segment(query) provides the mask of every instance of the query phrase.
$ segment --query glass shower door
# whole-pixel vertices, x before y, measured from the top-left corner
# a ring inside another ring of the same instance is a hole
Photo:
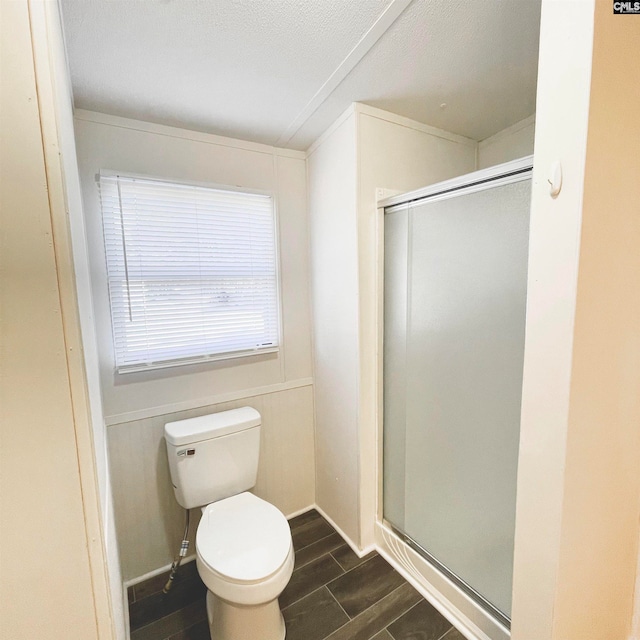
[[[384,407],[384,518],[409,539],[410,543],[506,623],[510,619],[517,464],[524,344],[530,189],[530,173],[507,182],[466,189],[387,209],[385,218]]]

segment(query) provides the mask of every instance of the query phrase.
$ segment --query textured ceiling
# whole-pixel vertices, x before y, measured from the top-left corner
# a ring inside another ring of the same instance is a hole
[[[373,46],[339,85],[329,92],[325,84],[337,70],[348,71],[352,65],[342,63],[390,5],[402,8],[407,1],[395,0],[62,0],[64,24],[76,107],[219,134],[300,149],[307,148],[352,101],[361,101],[480,141],[534,112],[540,0],[414,0],[379,39],[368,37]],[[327,99],[312,101],[324,84]]]

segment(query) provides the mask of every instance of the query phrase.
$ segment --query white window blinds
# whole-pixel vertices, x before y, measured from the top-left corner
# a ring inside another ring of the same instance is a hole
[[[277,350],[279,337],[278,292],[273,208],[271,196],[114,175],[100,175],[100,186],[108,279],[117,372],[126,372]]]

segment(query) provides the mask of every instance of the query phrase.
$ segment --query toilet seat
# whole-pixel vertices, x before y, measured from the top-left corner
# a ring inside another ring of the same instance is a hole
[[[294,555],[288,522],[282,513],[274,506],[250,493],[245,492],[208,505],[204,510],[196,535],[197,566],[201,577],[210,590],[223,599],[240,604],[256,604],[277,597],[289,580],[293,569]]]

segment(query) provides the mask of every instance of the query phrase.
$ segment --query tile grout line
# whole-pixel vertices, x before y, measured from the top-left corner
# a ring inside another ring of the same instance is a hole
[[[292,606],[298,603],[305,598],[306,598],[314,594],[327,586],[326,583],[325,583],[307,594],[296,600],[292,602],[281,610],[282,613],[288,609]],[[333,594],[327,589],[327,590],[333,598]]]
[[[334,582],[339,579],[351,572],[365,565],[375,559],[375,556],[357,565],[346,571],[338,561],[333,556],[331,552],[329,552],[328,555],[331,555],[332,559],[342,568],[343,572],[342,576],[338,576],[327,583],[326,584],[327,587]]]
[[[333,555],[333,551],[335,551],[340,548],[349,547],[344,541],[335,548],[325,552],[317,557],[318,558],[313,558],[295,568],[294,571],[296,571],[321,558],[326,555],[331,555],[338,564],[344,569],[336,559]],[[332,533],[317,541],[318,543],[323,541],[335,534]],[[311,546],[316,543],[312,543],[311,545],[307,545],[305,549]]]
[[[324,540],[334,534],[333,530],[332,532],[325,536],[309,544],[294,551],[297,553],[311,546]],[[344,546],[348,546],[346,542],[344,542]],[[326,553],[330,553],[332,552],[327,552],[322,555],[326,555]],[[318,556],[321,557],[323,556]]]
[[[397,587],[382,598],[368,607],[352,619],[345,611],[345,613],[349,619],[346,623],[337,628],[322,640],[327,640],[330,636],[361,616],[374,606],[378,604],[387,598],[388,598],[399,589],[409,583],[405,582]],[[420,603],[419,602],[405,610],[395,618],[386,626],[378,630],[374,635],[384,630],[388,630],[388,627],[401,617],[407,613],[415,606]],[[333,595],[329,589],[327,589],[336,602],[338,601]],[[389,632],[390,636],[392,634]]]
[[[331,552],[327,552],[295,570],[297,571],[307,566],[313,562],[319,561],[326,556],[331,556],[332,559],[342,571],[343,573],[330,580],[312,591],[287,605],[283,610],[288,608],[294,604],[318,591],[323,587],[327,587],[328,591],[332,597],[340,606],[350,620],[355,619],[350,617],[337,600],[329,588],[329,584],[331,584],[349,573],[373,560],[376,556],[373,557],[353,567],[347,571],[335,558]],[[395,590],[386,595],[391,595]],[[401,585],[395,589],[400,588]],[[366,611],[370,607],[367,607]]]
[[[441,636],[436,640],[442,640],[455,628],[452,624],[449,629]]]
[[[348,622],[344,624],[347,624],[354,619],[349,615],[340,603],[332,592],[327,588],[327,590],[332,598],[347,617],[348,618]],[[342,574],[345,575],[347,574]]]
[[[411,606],[400,614],[385,626],[384,628],[393,639],[395,640],[395,636],[389,631],[388,627],[393,624],[402,617],[410,612],[414,608],[420,604],[423,599],[421,595],[421,599],[415,604]],[[400,589],[400,588],[405,585],[401,585],[396,589]],[[404,584],[409,584],[408,582]]]
[[[292,602],[282,609],[282,611],[301,601],[303,599],[310,596],[329,584],[329,582],[325,582],[314,590]],[[340,578],[348,573],[343,568],[331,555],[332,559],[340,569],[343,573],[335,578],[331,579],[330,582],[336,579]],[[332,554],[326,553],[321,556],[308,563],[304,567],[300,567],[300,569],[305,567],[312,562],[320,561],[324,557]],[[327,590],[333,598],[333,595],[327,587]]]
[[[393,624],[403,616],[407,614],[423,602],[425,598],[423,598],[408,609],[399,616],[392,621],[384,628],[394,640],[396,640],[394,635],[391,632],[388,627]],[[435,640],[443,640],[444,638],[454,627],[449,622],[450,627],[440,636]]]
[[[348,570],[346,570],[340,562],[333,554],[338,548],[342,548],[345,547],[349,548],[347,544],[345,542],[344,545],[339,545],[341,546],[328,552],[332,557],[345,572],[346,573],[356,568],[362,564],[365,564],[365,562],[360,563]]]

